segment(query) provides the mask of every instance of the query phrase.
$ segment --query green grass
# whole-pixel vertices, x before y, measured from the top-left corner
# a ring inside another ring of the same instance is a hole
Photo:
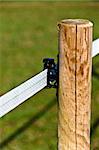
[[[57,22],[63,19],[70,18],[82,18],[91,20],[94,24],[94,40],[99,36],[99,3],[91,3],[93,2],[86,3],[56,2],[50,3],[50,2],[18,3],[8,3],[2,2],[0,5],[0,53],[0,71],[1,69],[0,80],[1,84],[0,91],[0,95],[1,95],[20,84],[22,82],[34,75],[38,72],[42,70],[43,65],[41,60],[45,57],[54,57],[56,60],[58,46],[57,33]],[[3,142],[6,138],[10,137],[9,140],[2,149],[5,150],[56,150],[57,148],[57,103],[55,95],[56,93],[55,89],[45,89],[20,106],[0,120],[0,141]],[[92,79],[93,83],[92,90],[92,127],[99,116],[99,77],[94,75]],[[99,127],[97,127],[91,139],[91,143],[92,150],[99,150]],[[93,65],[96,72],[99,76],[99,55],[93,59]],[[50,109],[44,113],[41,112],[41,118],[38,113],[45,108],[48,103],[50,104],[52,100],[56,102],[52,104],[46,109]],[[39,117],[35,122],[35,118],[33,118],[37,113]],[[23,126],[26,126],[23,130],[18,129]],[[32,119],[33,121],[28,122]],[[12,134],[15,134],[11,137],[11,136]],[[24,124],[27,123],[27,125]]]

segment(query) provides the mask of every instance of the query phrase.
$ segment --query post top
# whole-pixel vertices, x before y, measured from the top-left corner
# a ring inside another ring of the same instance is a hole
[[[62,24],[67,25],[65,24],[72,25],[80,25],[89,26],[93,26],[92,22],[88,21],[90,20],[82,19],[65,19],[61,21],[60,24]]]

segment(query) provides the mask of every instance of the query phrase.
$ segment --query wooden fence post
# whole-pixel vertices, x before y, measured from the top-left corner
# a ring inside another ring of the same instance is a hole
[[[90,126],[91,96],[91,58],[92,36],[92,28],[93,24],[90,21],[81,19],[66,19],[68,20],[63,20],[58,24],[59,30],[59,93],[58,97],[59,101],[59,114],[58,135],[58,150],[90,150]]]

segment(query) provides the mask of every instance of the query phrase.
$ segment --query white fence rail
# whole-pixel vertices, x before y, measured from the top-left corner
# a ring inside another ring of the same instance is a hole
[[[99,54],[99,39],[95,39],[97,40],[93,41],[92,48],[92,57],[93,57]]]
[[[47,86],[47,69],[43,71],[34,77],[30,79],[24,83],[14,89],[10,91],[4,95],[0,97],[0,117],[4,116],[6,114],[15,108],[22,103],[35,94],[42,89]],[[98,39],[94,41],[93,40],[92,51],[92,57],[97,56],[95,55],[99,54],[99,39]]]
[[[0,98],[0,117],[4,116],[6,114],[22,103],[29,98],[35,94],[46,86],[47,86],[47,69],[43,71],[34,77],[30,79],[24,83],[15,88],[7,93],[1,97]]]

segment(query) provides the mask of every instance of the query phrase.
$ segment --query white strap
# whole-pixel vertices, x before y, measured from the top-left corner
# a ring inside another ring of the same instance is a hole
[[[29,98],[35,94],[46,86],[47,86],[47,69],[43,71],[34,77],[30,79],[24,83],[10,91],[1,97],[0,98],[0,117],[4,116],[6,114],[22,103]],[[94,41],[93,40],[92,49],[92,57],[97,56],[95,55],[99,54],[99,39],[98,39]]]
[[[99,39],[95,39],[97,40],[93,41],[92,46],[92,57],[93,57],[99,54]]]
[[[4,116],[6,114],[12,110],[20,104],[22,103],[29,98],[35,94],[46,86],[47,86],[47,69],[43,71],[37,75],[27,81],[15,88],[4,95],[0,97],[0,117]]]

